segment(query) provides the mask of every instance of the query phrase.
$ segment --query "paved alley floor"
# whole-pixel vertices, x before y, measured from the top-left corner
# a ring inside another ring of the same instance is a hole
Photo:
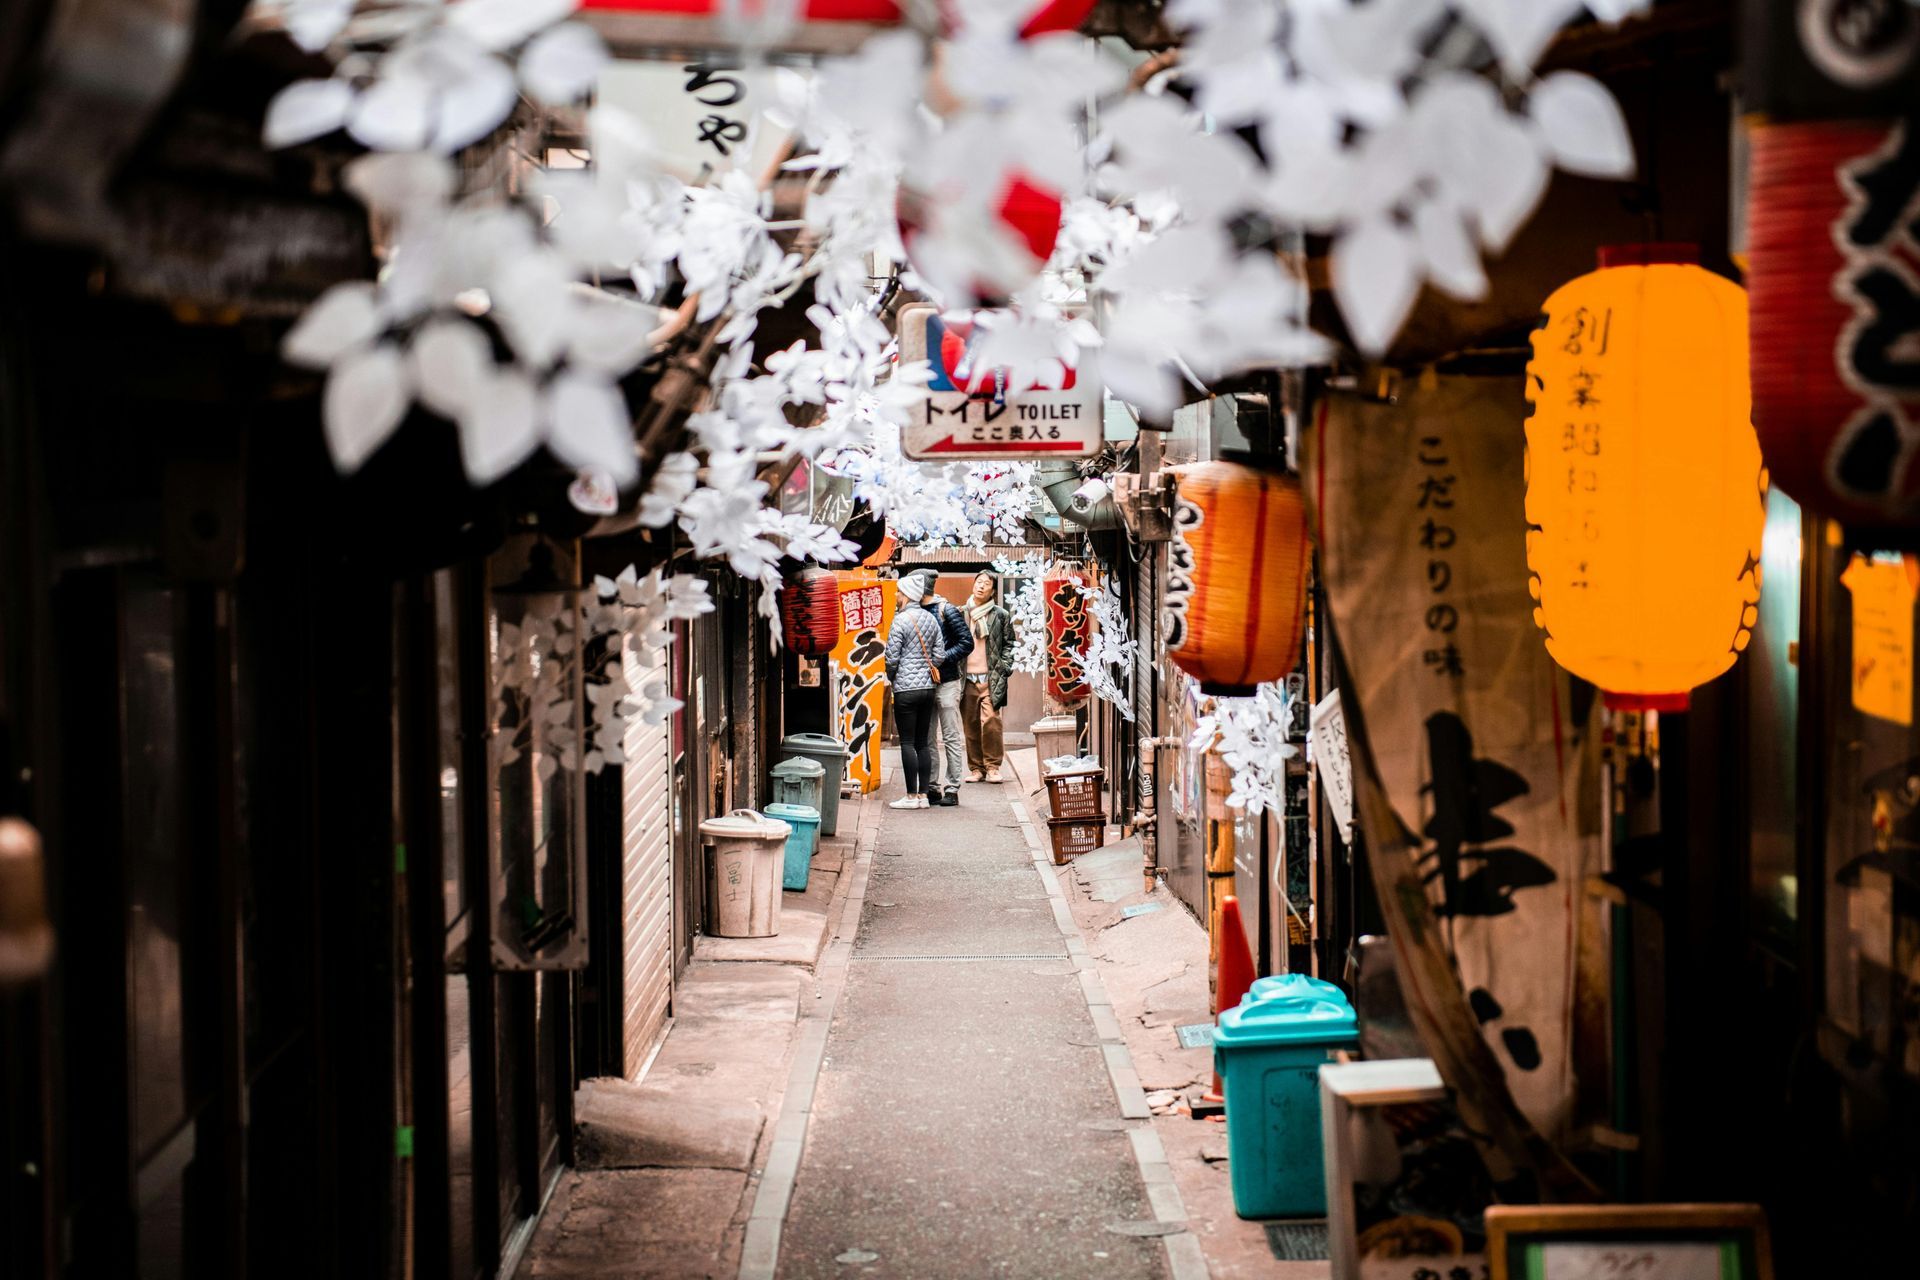
[[[955,808],[883,810],[862,912],[815,1092],[805,1149],[780,1244],[779,1275],[790,1278],[881,1276],[920,1280],[1000,1276],[1055,1280],[1165,1277],[1169,1267],[1128,1130],[1143,1122],[1123,1119],[1081,983],[1009,801],[1022,799],[1018,787],[971,784]],[[883,798],[899,795],[897,777]]]

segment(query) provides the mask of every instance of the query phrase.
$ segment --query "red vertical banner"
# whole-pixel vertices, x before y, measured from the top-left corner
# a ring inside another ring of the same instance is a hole
[[[1090,583],[1087,575],[1079,571],[1062,571],[1047,575],[1043,583],[1047,623],[1047,653],[1046,692],[1051,699],[1062,704],[1074,704],[1086,698],[1089,690],[1078,655],[1085,650],[1090,640],[1094,622],[1082,589]]]

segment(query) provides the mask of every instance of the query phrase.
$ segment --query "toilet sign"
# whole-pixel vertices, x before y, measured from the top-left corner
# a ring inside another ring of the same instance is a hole
[[[900,316],[900,351],[902,361],[928,360],[932,373],[928,397],[901,434],[905,455],[920,460],[964,461],[994,458],[1086,458],[1098,453],[1103,442],[1102,387],[1091,353],[1082,352],[1078,368],[1067,371],[1062,388],[1052,390],[1036,388],[1008,395],[1003,371],[973,369],[969,354],[975,335],[972,323],[943,318],[935,307],[921,306],[905,309]]]

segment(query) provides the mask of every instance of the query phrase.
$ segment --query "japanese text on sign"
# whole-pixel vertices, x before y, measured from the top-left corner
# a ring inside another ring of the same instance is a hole
[[[881,589],[877,586],[841,592],[841,605],[843,612],[843,630],[849,632],[879,628],[881,624],[883,605]]]
[[[1460,621],[1459,608],[1451,599],[1453,567],[1446,553],[1454,546],[1458,535],[1451,522],[1455,501],[1453,490],[1457,481],[1442,436],[1426,435],[1419,438],[1418,460],[1421,467],[1417,488],[1417,539],[1427,553],[1426,580],[1432,600],[1424,612],[1428,646],[1423,651],[1423,661],[1436,675],[1458,677],[1464,674],[1460,652],[1453,637]]]

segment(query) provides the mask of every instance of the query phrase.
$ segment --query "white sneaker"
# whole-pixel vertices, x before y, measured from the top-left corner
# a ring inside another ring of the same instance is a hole
[[[889,803],[888,807],[892,809],[903,810],[925,807],[924,796],[908,795]]]
[[[920,809],[926,809],[932,807],[929,798],[923,793],[919,793],[914,797],[916,801],[915,808]]]

